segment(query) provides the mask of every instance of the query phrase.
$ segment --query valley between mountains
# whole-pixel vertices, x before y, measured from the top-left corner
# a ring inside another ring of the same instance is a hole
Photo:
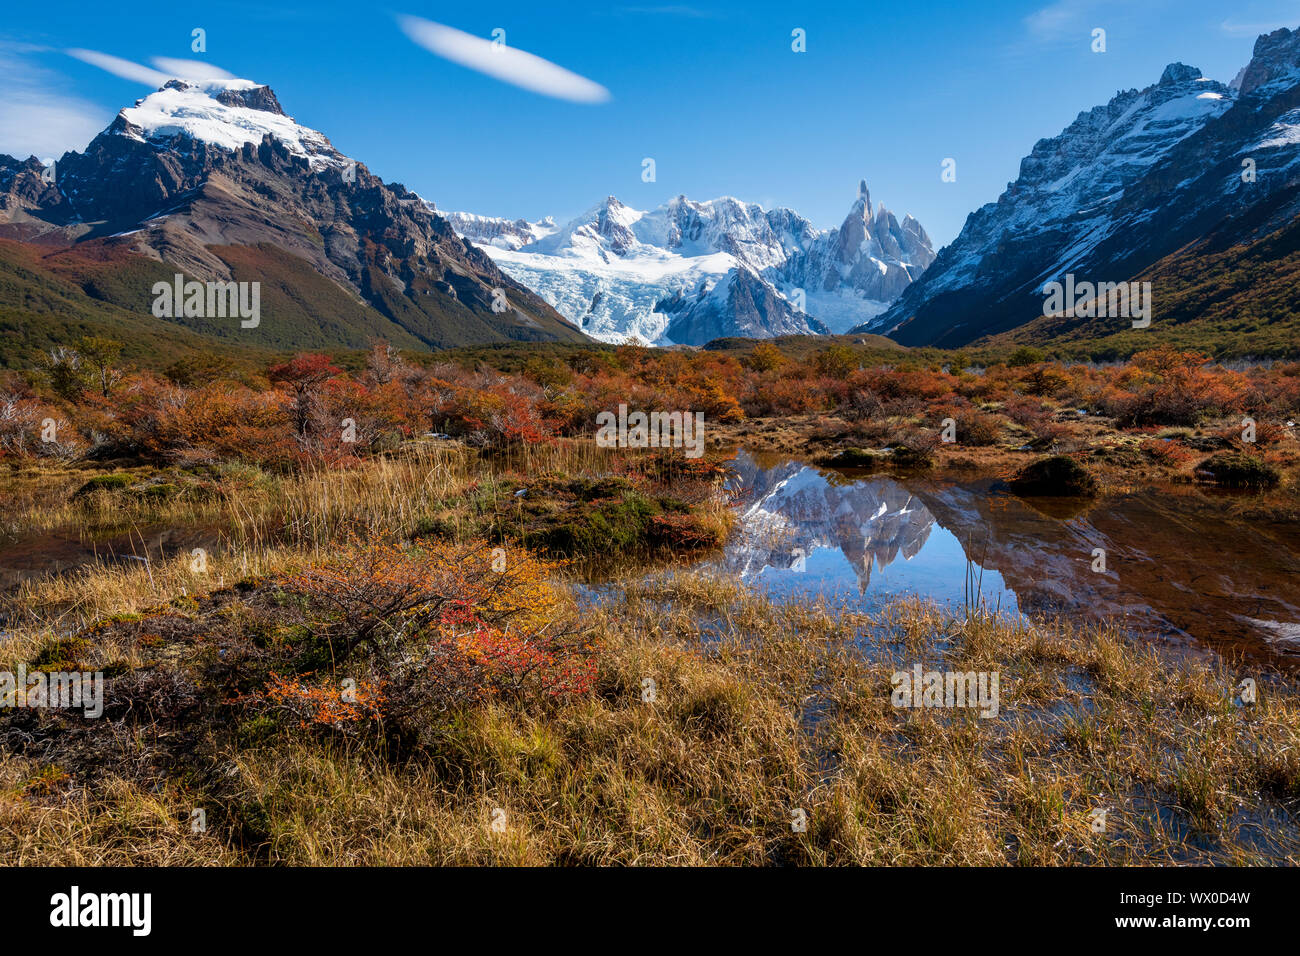
[[[711,190],[697,197],[600,182],[573,207],[523,219],[453,208],[456,182],[406,185],[379,176],[389,135],[425,132],[376,120],[367,157],[346,155],[266,84],[160,56],[157,70],[91,51],[65,51],[146,87],[87,143],[54,157],[0,155],[0,865],[1290,866],[1300,855],[1300,30],[1265,31],[1230,81],[1174,61],[1024,146],[1016,177],[937,244],[904,193],[856,157],[828,219]],[[439,84],[392,84],[363,108],[410,124],[464,102],[512,135],[469,145],[437,122],[438,149],[467,150],[473,164],[546,147],[514,133],[530,105],[548,125],[583,109],[602,133],[606,87],[525,51],[413,17],[383,28],[438,56]],[[358,28],[336,72],[408,62]],[[813,100],[789,66],[752,82],[756,118],[781,91]],[[815,88],[858,124],[871,120],[855,82]],[[743,40],[673,6],[680,38]],[[675,78],[656,68],[653,82],[621,74],[648,97]],[[603,40],[628,10],[584,26]],[[510,183],[484,175],[505,207]],[[273,64],[302,61],[286,41]],[[616,140],[575,135],[584,150]]]

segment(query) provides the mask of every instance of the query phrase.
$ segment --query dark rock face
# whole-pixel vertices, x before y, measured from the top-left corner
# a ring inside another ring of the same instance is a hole
[[[778,295],[771,285],[747,267],[740,267],[728,273],[711,292],[703,296],[687,299],[680,295],[659,304],[658,310],[673,316],[667,330],[667,337],[680,344],[702,345],[714,339],[732,336],[759,338],[795,334],[828,334],[828,329],[816,319],[795,311],[784,297]]]
[[[457,322],[475,328],[468,340],[500,341],[507,339],[585,341],[585,337],[535,294],[504,275],[485,254],[461,241],[447,223],[401,184],[387,184],[334,149],[325,138],[309,130],[311,151],[307,156],[269,134],[231,150],[180,132],[150,134],[128,119],[125,111],[81,153],[66,153],[56,164],[56,184],[43,182],[40,162],[0,156],[0,237],[64,245],[126,234],[140,254],[164,262],[201,281],[231,279],[230,269],[213,248],[269,244],[289,252],[430,346],[466,341],[454,332]],[[222,90],[210,98],[225,106],[251,109],[285,117],[275,94],[267,87]],[[493,311],[493,289],[503,289],[508,309]],[[163,89],[186,90],[188,85],[175,80]]]
[[[269,87],[261,86],[248,90],[224,90],[213,96],[217,101],[229,106],[239,106],[273,113],[279,115],[284,115],[283,110],[275,94]]]
[[[1285,83],[1292,80],[1293,74],[1300,69],[1300,30],[1294,31],[1282,28],[1257,38],[1251,61],[1243,70],[1237,82],[1239,93],[1252,94],[1262,87],[1280,80]]]

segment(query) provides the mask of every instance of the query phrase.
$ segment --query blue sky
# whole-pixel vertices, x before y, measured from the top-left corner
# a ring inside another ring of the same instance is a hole
[[[796,209],[821,227],[838,225],[855,197],[859,178],[893,211],[915,214],[939,245],[954,238],[969,212],[1000,195],[1031,146],[1121,90],[1152,84],[1168,62],[1182,60],[1227,83],[1247,61],[1257,33],[1300,24],[1300,2],[1183,0],[1015,2],[800,3],[611,1],[607,4],[501,3],[288,3],[272,9],[253,3],[70,3],[10,4],[0,34],[0,152],[49,156],[80,146],[150,88],[69,57],[63,50],[83,47],[147,64],[154,56],[199,59],[274,88],[287,112],[389,181],[400,181],[445,208],[508,216],[570,218],[611,193],[637,208],[650,208],[680,193],[699,200],[724,195]],[[397,25],[400,13],[418,16],[485,38],[503,29],[507,45],[545,58],[608,89],[607,102],[575,103],[520,88],[438,57],[412,42]],[[191,29],[206,30],[207,52],[191,53]],[[1106,29],[1106,53],[1091,51],[1093,28]],[[807,52],[792,52],[791,30],[805,30]],[[955,158],[957,182],[941,181],[941,163]],[[656,160],[656,182],[642,182],[642,159]]]

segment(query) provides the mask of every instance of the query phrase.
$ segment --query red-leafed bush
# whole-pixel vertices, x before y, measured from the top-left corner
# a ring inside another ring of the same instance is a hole
[[[262,697],[269,706],[290,706],[304,723],[326,723],[371,717],[418,734],[430,716],[492,697],[549,699],[587,693],[595,676],[595,652],[562,592],[548,583],[556,568],[522,549],[438,544],[408,549],[385,541],[346,548],[336,559],[282,577],[280,587],[301,600],[306,624],[324,645],[331,672],[276,679]]]

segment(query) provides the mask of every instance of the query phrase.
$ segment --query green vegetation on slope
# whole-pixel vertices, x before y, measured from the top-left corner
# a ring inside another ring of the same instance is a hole
[[[1030,344],[1043,347],[1060,359],[1117,360],[1157,346],[1199,350],[1218,358],[1249,357],[1300,358],[1300,224],[1300,219],[1249,245],[1220,245],[1212,239],[1167,256],[1133,281],[1150,281],[1153,303],[1150,327],[1134,330],[1128,318],[1042,317],[1015,330],[981,341],[980,345]]]

